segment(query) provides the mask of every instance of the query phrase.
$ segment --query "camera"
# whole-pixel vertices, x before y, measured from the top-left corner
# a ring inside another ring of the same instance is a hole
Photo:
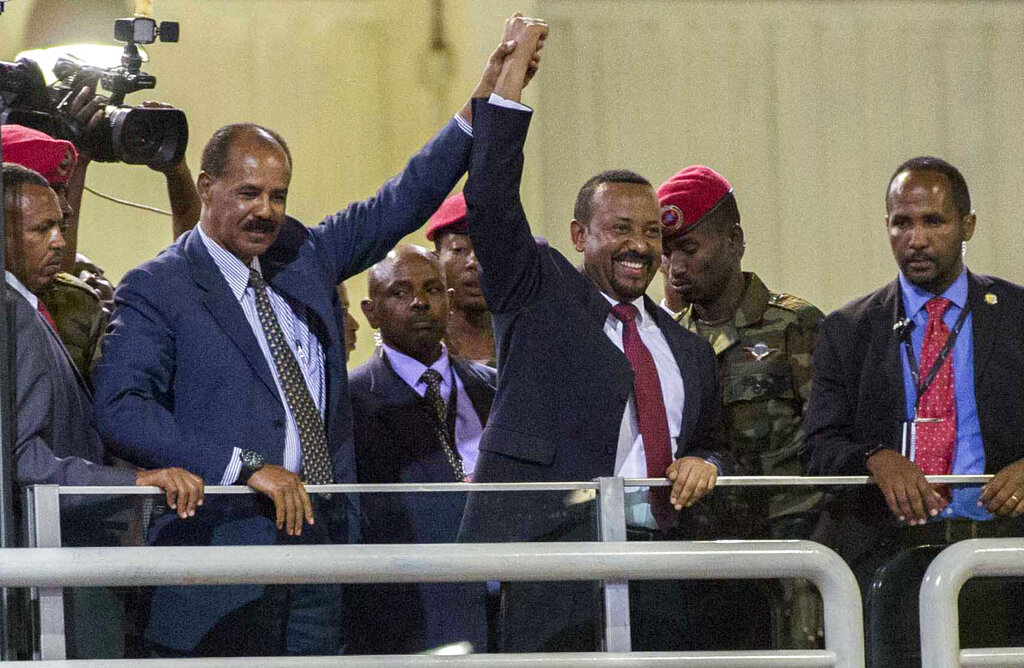
[[[55,84],[47,86],[40,65],[24,57],[15,63],[0,62],[0,124],[15,123],[35,128],[54,137],[70,140],[98,161],[148,165],[152,167],[165,167],[182,160],[187,146],[188,126],[184,112],[174,108],[152,108],[124,105],[124,97],[130,93],[156,87],[156,77],[141,71],[142,59],[137,45],[152,43],[158,38],[165,42],[178,41],[178,23],[163,22],[159,25],[147,16],[115,21],[115,39],[125,43],[120,66],[107,69],[91,66],[71,55],[62,56],[54,67]],[[73,99],[87,85],[97,91],[101,87],[110,93],[109,104],[105,107],[102,121],[91,129],[81,126],[68,110]]]

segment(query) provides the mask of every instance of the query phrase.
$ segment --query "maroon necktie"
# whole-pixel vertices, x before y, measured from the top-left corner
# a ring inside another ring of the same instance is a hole
[[[639,429],[643,439],[648,478],[662,478],[666,476],[666,470],[672,462],[672,451],[664,400],[656,364],[652,355],[641,339],[635,320],[638,315],[638,308],[632,304],[619,304],[613,306],[611,311],[623,324],[623,348],[634,374],[634,390]],[[650,500],[652,512],[662,530],[669,528],[674,521],[674,514],[669,504],[668,488],[651,488]]]
[[[956,439],[956,424],[957,420],[952,361],[952,354],[947,354],[938,372],[919,400],[916,427],[915,461],[925,474],[950,474]],[[929,301],[925,306],[928,316],[925,334],[920,356],[920,373],[926,375],[930,372],[947,340],[950,333],[942,318],[951,305],[950,300],[938,297]]]
[[[56,333],[56,326],[51,314],[41,299],[37,301],[37,309],[40,314]]]

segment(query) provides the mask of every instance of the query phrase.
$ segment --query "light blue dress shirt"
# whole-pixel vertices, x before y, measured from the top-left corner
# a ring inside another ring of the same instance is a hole
[[[968,314],[952,351],[953,376],[957,415],[957,435],[952,470],[952,474],[982,474],[985,470],[985,456],[976,404],[974,383],[972,314]],[[936,296],[912,284],[901,272],[899,277],[905,313],[914,323],[911,339],[916,359],[919,363],[928,317],[925,304]],[[980,493],[980,486],[954,487],[950,505],[940,514],[941,518],[959,517],[987,521],[992,517],[985,509],[977,506]],[[942,319],[951,332],[962,310],[967,306],[968,288],[966,269],[941,296],[953,302]],[[911,373],[905,347],[901,345],[901,351],[907,420],[913,420],[917,393]],[[928,369],[920,369],[922,375],[927,374]]]

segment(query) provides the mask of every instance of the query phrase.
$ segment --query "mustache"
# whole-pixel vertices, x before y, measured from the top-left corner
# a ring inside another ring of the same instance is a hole
[[[653,263],[653,254],[644,254],[634,251],[628,251],[614,256],[613,261],[625,261],[642,263],[648,265]]]
[[[278,227],[270,220],[260,218],[251,220],[243,224],[242,229],[245,231],[252,231],[264,233],[274,232]]]

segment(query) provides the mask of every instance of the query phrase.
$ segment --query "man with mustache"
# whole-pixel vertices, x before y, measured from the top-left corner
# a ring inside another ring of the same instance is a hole
[[[495,363],[495,347],[491,315],[479,284],[478,265],[471,241],[466,228],[466,208],[464,195],[459,193],[449,197],[428,222],[427,239],[433,241],[444,271],[446,283],[452,292],[452,313],[447,326],[445,341],[451,353],[493,367]]]
[[[456,356],[442,343],[450,313],[450,294],[438,257],[420,246],[400,246],[368,271],[368,297],[360,305],[370,325],[380,331],[381,343],[370,360],[353,371],[349,384],[352,401],[357,479],[361,483],[411,483],[462,482],[473,477],[480,436],[494,397],[496,378],[494,369]],[[409,654],[460,641],[470,641],[479,652],[487,649],[486,588],[482,583],[444,584],[368,586],[357,588],[358,608],[349,611],[351,651],[356,654]],[[362,537],[367,543],[454,543],[465,503],[464,494],[417,494],[374,494],[362,499]]]
[[[1023,535],[1021,520],[994,522],[992,518],[1019,518],[1024,512],[1024,393],[1024,288],[1004,280],[972,273],[963,263],[963,249],[974,234],[977,221],[965,179],[955,167],[937,157],[915,157],[894,171],[887,188],[885,227],[900,274],[892,283],[835,311],[824,320],[815,353],[813,387],[805,423],[806,441],[803,455],[809,475],[871,475],[874,485],[843,490],[827,510],[836,525],[835,548],[849,561],[863,588],[868,614],[875,614],[868,591],[875,576],[894,556],[913,546],[946,544],[968,537]],[[972,580],[959,599],[965,646],[986,632],[980,646],[1015,645],[992,640],[992,619],[1004,621],[1020,635],[1019,614],[1002,607],[1009,600],[1020,601],[1020,593]],[[869,660],[874,666],[905,666],[918,664],[917,583],[928,563],[916,560],[920,572],[905,574],[901,580],[909,582],[904,604],[891,626],[894,637],[886,644],[869,634]],[[928,483],[925,474],[995,474],[984,486],[945,487]]]
[[[141,470],[106,465],[107,455],[94,421],[91,393],[57,334],[45,303],[39,298],[56,279],[66,247],[63,232],[64,217],[56,194],[42,175],[19,165],[4,163],[2,168],[5,227],[5,300],[13,342],[12,371],[15,377],[14,477],[18,485],[160,486],[165,492],[167,504],[182,519],[189,519],[203,503],[203,480],[180,468]],[[124,655],[124,626],[115,622],[124,615],[122,604],[105,590],[68,590],[69,618],[75,620],[68,638],[68,653],[74,658],[116,658]],[[103,521],[109,520],[109,508],[87,504],[88,497],[65,497],[62,543],[66,545],[94,545],[106,538]]]
[[[741,270],[745,241],[733,188],[722,175],[703,165],[692,165],[681,170],[658,188],[662,223],[662,256],[672,286],[689,305],[676,317],[684,327],[712,344],[718,360],[723,399],[723,428],[728,449],[737,465],[737,476],[799,475],[803,472],[797,456],[803,444],[802,417],[811,390],[811,359],[818,328],[824,314],[812,304],[795,296],[770,291],[756,274]],[[818,520],[821,492],[805,489],[753,487],[729,490],[712,500],[714,538],[778,539],[809,538]],[[779,644],[789,649],[819,647],[820,609],[816,592],[807,581],[783,581],[786,619],[780,630]],[[731,597],[745,601],[729,613],[750,615],[749,622],[722,625],[739,633],[728,649],[760,648],[769,645],[768,623],[757,623],[756,614],[767,615],[766,601],[756,594],[754,581],[725,584],[736,588]]]
[[[198,186],[202,207],[199,224],[158,257],[125,275],[115,297],[116,309],[96,374],[98,420],[101,430],[134,462],[180,462],[221,485],[246,484],[259,494],[223,496],[207,503],[200,526],[190,527],[163,517],[151,533],[158,545],[316,544],[354,540],[358,527],[357,499],[339,495],[310,497],[304,485],[354,482],[355,464],[338,283],[379,261],[401,238],[422,226],[465,172],[472,143],[469,104],[412,158],[404,170],[366,201],[354,203],[310,229],[285,214],[293,163],[287,144],[277,132],[251,123],[228,125],[215,132],[203,151]],[[167,587],[154,591],[147,635],[159,656],[326,655],[340,651],[340,588],[336,584],[267,586]],[[507,22],[502,44],[492,53],[473,97],[489,97],[506,56],[514,51],[528,63],[520,83],[527,81],[536,67],[540,44],[534,32],[541,23],[515,15]]]
[[[722,461],[715,449],[721,403],[715,359],[710,345],[680,327],[644,293],[659,268],[661,252],[660,211],[653,187],[644,177],[626,170],[605,171],[588,180],[579,191],[570,227],[573,246],[582,253],[583,271],[577,270],[564,255],[533,237],[519,198],[524,144],[531,115],[527,108],[500,108],[475,104],[475,134],[465,195],[468,208],[468,232],[481,267],[482,288],[493,317],[500,382],[492,413],[481,439],[475,482],[580,481],[606,476],[671,478],[672,486],[651,491],[649,503],[635,503],[634,536],[648,540],[675,536],[676,513],[713,489]],[[586,650],[597,646],[592,592],[588,585],[525,584],[508,587],[502,640],[505,651]],[[594,507],[560,493],[499,494],[481,492],[470,495],[459,540],[593,540],[594,528],[586,519]],[[665,637],[684,642],[699,625],[679,611],[687,597],[671,583],[658,583],[665,596],[644,611],[655,616],[650,624],[633,624],[635,648],[657,648]],[[513,57],[505,64],[510,76],[499,78],[495,93],[518,102],[515,69],[527,65]]]

